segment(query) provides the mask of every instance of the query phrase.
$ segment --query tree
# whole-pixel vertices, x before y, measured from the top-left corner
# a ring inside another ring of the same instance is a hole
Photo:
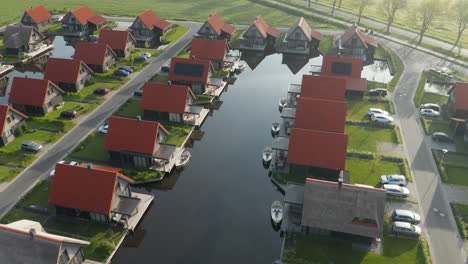
[[[331,16],[335,15],[334,14],[335,8],[338,0],[332,0],[332,5]]]
[[[386,32],[389,33],[390,28],[394,21],[397,11],[404,9],[407,5],[407,0],[383,0],[382,3],[381,7],[384,15],[387,19],[387,27]]]
[[[441,0],[423,0],[415,7],[415,18],[419,25],[420,29],[420,35],[418,45],[422,42],[424,35],[431,25],[439,19],[444,13],[443,4]]]
[[[372,4],[372,0],[354,0],[355,7],[357,8],[358,14],[358,19],[357,24],[359,24],[361,19],[362,15],[367,7]]]
[[[343,1],[344,0],[339,0],[338,8],[341,8]]]
[[[455,48],[458,44],[464,32],[468,27],[468,1],[466,0],[457,0],[454,5],[452,9],[452,14],[457,27],[457,38],[455,42],[454,46]]]

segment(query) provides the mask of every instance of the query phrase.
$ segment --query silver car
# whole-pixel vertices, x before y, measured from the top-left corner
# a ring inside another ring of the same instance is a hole
[[[421,219],[420,215],[414,212],[409,210],[397,209],[392,212],[392,220],[395,221],[407,222],[413,224],[419,224]]]
[[[396,234],[406,235],[411,236],[419,237],[421,235],[422,231],[420,227],[412,224],[410,223],[397,221],[391,223],[391,231]]]
[[[398,185],[388,184],[384,184],[383,187],[384,190],[385,188],[386,193],[393,196],[402,197],[408,197],[410,194],[409,190],[405,187],[401,187]]]
[[[420,114],[423,116],[428,117],[438,117],[440,116],[440,112],[436,111],[432,109],[426,108],[424,108],[420,110]]]
[[[375,114],[371,115],[371,120],[377,122],[385,123],[389,123],[393,122],[394,119],[390,116],[381,114]]]
[[[402,186],[406,186],[407,182],[406,179],[404,175],[392,174],[388,174],[390,175],[382,175],[380,180],[381,184],[392,184]]]
[[[388,117],[389,113],[388,112],[383,110],[379,108],[369,108],[368,113],[368,115],[378,114],[387,115]]]

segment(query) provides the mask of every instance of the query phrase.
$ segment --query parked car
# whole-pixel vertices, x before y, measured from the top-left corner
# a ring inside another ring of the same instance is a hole
[[[147,52],[139,54],[139,56],[143,56],[147,58],[150,58],[151,56],[151,54]]]
[[[163,65],[161,68],[161,72],[170,72],[170,66],[168,65]]]
[[[137,90],[132,94],[135,96],[139,96],[140,98],[143,94],[143,89],[139,89]]]
[[[65,17],[61,16],[58,16],[57,18],[57,22],[61,22],[61,20]]]
[[[41,144],[31,141],[23,141],[21,145],[22,150],[27,151],[33,152],[35,153],[41,150],[43,146]]]
[[[383,187],[385,189],[386,193],[393,196],[404,197],[408,197],[410,194],[409,190],[405,187],[400,187],[399,185],[389,184],[384,184]]]
[[[75,110],[74,110],[70,109],[72,110],[68,110],[61,112],[60,116],[63,118],[73,118],[77,116],[78,112]]]
[[[114,75],[119,76],[123,76],[125,77],[129,75],[129,72],[128,72],[124,70],[116,70],[115,72],[114,70]]]
[[[146,57],[141,55],[136,57],[135,56],[134,60],[142,60],[146,61],[149,59]]]
[[[411,236],[419,237],[421,234],[421,228],[418,226],[417,226],[410,223],[397,221],[391,223],[391,231],[396,234],[406,235]]]
[[[384,88],[377,88],[369,90],[368,90],[367,94],[369,95],[386,96],[388,94],[388,90]]]
[[[439,112],[432,109],[426,108],[424,108],[420,110],[420,114],[423,116],[430,117],[439,117],[440,115],[440,113]]]
[[[434,132],[432,136],[432,140],[436,141],[437,142],[453,143],[454,142],[452,138],[445,133],[441,132]]]
[[[122,66],[118,68],[120,69],[118,70],[123,70],[128,72],[131,73],[134,71],[132,68],[126,66]]]
[[[438,112],[440,112],[440,106],[436,104],[430,103],[426,103],[428,104],[424,104],[420,105],[420,109],[430,109],[434,110]]]
[[[99,95],[107,95],[105,94],[109,93],[109,89],[105,88],[97,88],[94,92],[94,94]]]
[[[403,175],[394,174],[390,174],[388,175],[382,175],[380,180],[381,184],[392,184],[402,186],[406,186],[407,182],[405,176]]]
[[[98,132],[103,134],[107,134],[108,132],[108,124],[104,124],[106,125],[101,125],[103,126],[99,127]]]
[[[368,113],[368,115],[378,114],[387,115],[388,117],[389,113],[388,112],[383,110],[379,108],[369,108]]]
[[[392,212],[392,220],[395,221],[407,222],[413,224],[419,224],[421,219],[420,215],[409,210],[397,209]]]
[[[377,122],[385,123],[389,123],[393,122],[394,119],[390,116],[381,114],[375,114],[371,115],[371,120]]]
[[[74,161],[67,161],[64,160],[60,161],[57,163],[72,165],[78,165],[81,163]],[[55,169],[53,170],[49,173],[49,177],[54,177],[55,173]]]

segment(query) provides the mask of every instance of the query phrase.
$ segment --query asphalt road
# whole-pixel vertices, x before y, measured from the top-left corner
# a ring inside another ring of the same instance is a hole
[[[117,92],[110,97],[57,142],[46,150],[33,164],[28,167],[0,193],[0,218],[14,205],[21,196],[39,180],[47,175],[54,167],[56,162],[63,159],[69,153],[87,136],[92,132],[97,130],[100,125],[122,104],[130,97],[132,96],[134,91],[138,89],[156,73],[160,70],[161,66],[171,58],[179,53],[191,40],[194,33],[198,30],[199,26],[195,25],[189,25],[190,29],[185,35],[166,51],[159,56],[150,60],[150,64],[134,77]]]
[[[405,64],[405,68],[394,94],[394,103],[409,161],[417,191],[417,195],[423,214],[424,225],[430,246],[434,264],[457,263],[465,263],[465,254],[463,248],[463,242],[459,235],[448,201],[443,190],[438,170],[432,155],[431,148],[424,140],[425,134],[419,119],[419,114],[413,102],[413,98],[421,76],[422,70],[437,67],[448,66],[468,74],[468,70],[454,65],[449,65],[444,61],[416,50],[383,40],[380,41],[399,54]]]

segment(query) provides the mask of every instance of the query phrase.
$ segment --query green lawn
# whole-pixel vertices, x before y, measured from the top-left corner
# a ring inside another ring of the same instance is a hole
[[[51,185],[53,183],[50,181],[44,180],[40,182],[24,196],[18,204],[18,205],[22,206],[27,207],[31,205],[38,205],[49,209],[49,211],[54,209],[54,206],[48,203],[49,194]]]
[[[285,173],[274,172],[272,176],[275,180],[276,180],[281,184],[286,184],[289,182],[301,184],[305,184],[306,177],[300,175],[296,175]]]
[[[322,38],[322,40],[320,42],[319,50],[324,54],[329,56],[338,54],[337,53],[337,47],[335,41],[336,41],[336,37],[332,35],[324,35]]]
[[[424,91],[424,88],[426,81],[438,80],[442,80],[438,75],[432,72],[428,71],[423,71],[417,89],[414,99],[414,104],[417,106],[427,103],[435,103],[440,105],[441,106],[447,103],[448,101],[448,96],[438,95],[439,94],[428,93]]]
[[[88,113],[96,108],[99,105],[95,104],[80,103],[74,102],[65,102],[64,106],[62,108],[55,110],[51,112],[46,116],[45,117],[37,118],[38,120],[41,119],[54,120],[58,119],[65,120],[70,120],[68,119],[64,119],[60,117],[61,112],[68,110],[72,110],[72,109],[77,111],[79,115],[83,115]]]
[[[387,129],[347,125],[345,128],[345,134],[349,134],[348,151],[363,152],[377,152],[377,142],[385,142],[400,143],[398,138],[396,129]]]
[[[211,101],[214,97],[215,96],[205,95],[196,95],[195,102],[204,102]]]
[[[394,91],[404,69],[404,65],[399,56],[387,47],[383,45],[378,45],[380,46],[376,49],[376,53],[375,56],[379,58],[383,58],[387,59],[390,67],[395,75],[394,75],[392,79],[387,85],[387,89],[390,91]]]
[[[19,168],[12,168],[0,166],[0,182],[4,181],[8,182],[14,179],[22,170]]]
[[[59,32],[63,31],[62,23],[57,22],[57,23],[52,24],[48,26],[42,30],[41,31],[49,33],[47,32]]]
[[[46,222],[47,216],[45,216],[33,213],[26,212],[22,210],[12,208],[0,221],[0,223],[4,224],[8,224],[17,221],[25,219],[34,221],[39,222],[42,224]]]
[[[465,216],[468,216],[468,205],[451,202],[450,204],[454,215],[458,230],[462,238],[466,239],[468,236],[468,218]]]
[[[120,86],[119,84],[111,83],[95,83],[93,84],[85,86],[82,90],[81,90],[77,93],[68,93],[64,96],[64,100],[82,101],[94,103],[101,103],[106,100],[105,99],[102,95],[96,95],[95,96],[94,91],[99,88],[106,88],[110,90],[115,90],[121,87]]]
[[[382,102],[374,102],[359,100],[348,100],[348,108],[347,121],[356,121],[365,122],[370,121],[370,119],[367,113],[369,108],[379,108],[383,110],[387,111],[390,113],[394,113],[393,107],[392,106],[390,102],[380,103]]]
[[[123,65],[114,64],[108,71],[104,73],[96,73],[96,72],[92,74],[92,82],[97,83],[106,83],[110,82],[118,84],[122,84],[126,83],[129,79],[129,77],[118,76],[114,75],[114,71],[118,69],[118,68]]]
[[[346,241],[338,241],[322,239],[312,236],[306,236],[298,235],[295,241],[295,247],[292,249],[287,249],[282,260],[289,263],[306,264],[328,264],[333,263],[360,264],[376,264],[399,263],[425,264],[424,242],[420,240],[400,238],[394,237],[389,234],[385,225],[384,230],[383,242],[384,252],[383,254],[365,252],[352,249],[351,243]]]
[[[433,119],[427,118],[421,118],[424,126],[424,129],[427,135],[431,135],[435,132],[443,132],[452,137],[453,137],[457,152],[461,152],[468,153],[468,145],[464,141],[463,135],[460,131],[461,127],[458,127],[458,132],[454,134],[454,124],[450,125],[450,121],[446,120]]]
[[[73,128],[75,124],[71,121],[63,120],[51,120],[33,117],[30,117],[30,119],[28,119],[26,124],[28,128],[33,129],[45,129],[52,130],[60,132],[67,132]]]
[[[240,38],[244,31],[245,30],[241,30],[240,29],[236,30],[230,41],[230,43],[229,43],[231,47],[236,48],[234,47],[239,47],[240,45]]]
[[[168,75],[161,75],[157,74],[153,76],[149,81],[149,82],[162,83],[167,83],[168,79]]]
[[[79,158],[96,160],[102,162],[107,162],[110,157],[108,151],[104,149],[105,139],[105,135],[97,132],[92,134],[86,139],[72,152],[71,156]]]
[[[189,31],[189,27],[180,25],[172,25],[171,28],[171,30],[165,34],[162,38],[162,42],[163,41],[171,42],[170,43],[168,47],[166,47],[166,49],[171,46],[180,38],[187,32]]]
[[[178,146],[182,146],[181,145],[186,139],[190,132],[192,131],[192,127],[180,125],[175,125],[163,124],[163,125],[170,133],[170,134],[167,139],[167,144],[174,144]]]
[[[131,178],[136,181],[145,181],[158,179],[162,177],[164,173],[160,171],[146,170],[126,169],[125,168],[123,174]]]
[[[468,186],[468,166],[466,160],[466,156],[461,155],[457,155],[451,152],[447,153],[448,154],[443,155],[442,151],[438,150],[433,150],[433,154],[436,161],[437,167],[438,165],[439,172],[443,181],[448,183]]]
[[[122,105],[114,114],[120,116],[130,117],[143,116],[143,109],[140,108],[140,105],[141,101],[139,100],[132,99],[128,99],[127,102]]]
[[[377,159],[371,160],[363,159],[348,157],[346,161],[346,170],[351,173],[351,182],[354,183],[364,184],[379,187],[380,183],[380,176],[387,174],[401,174],[400,166],[396,163],[390,162],[384,162]]]

